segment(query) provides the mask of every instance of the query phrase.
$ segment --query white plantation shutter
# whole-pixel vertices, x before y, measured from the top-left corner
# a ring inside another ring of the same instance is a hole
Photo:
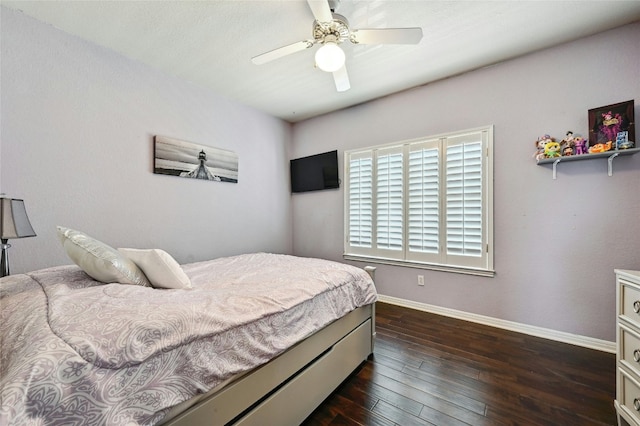
[[[482,255],[483,248],[482,235],[482,147],[481,133],[456,137],[448,138],[446,153],[446,228],[447,254],[478,257]]]
[[[372,191],[373,171],[373,159],[371,155],[363,155],[361,156],[354,156],[349,159],[348,170],[349,211],[348,218],[348,228],[349,232],[348,237],[349,244],[354,247],[372,248],[373,214],[373,195]]]
[[[413,144],[409,146],[408,176],[408,252],[407,257],[417,260],[438,260],[431,255],[438,254],[440,250],[440,206],[439,193],[440,189],[439,150],[439,140]]]
[[[376,184],[376,248],[384,250],[399,251],[403,250],[403,154],[401,148],[378,150],[376,159],[377,163]]]
[[[345,193],[345,226],[347,234],[345,245],[345,257],[360,261],[364,257],[368,260],[443,270],[492,276],[493,272],[492,226],[492,160],[489,154],[492,147],[493,134],[492,126],[474,130],[346,153],[348,183]]]

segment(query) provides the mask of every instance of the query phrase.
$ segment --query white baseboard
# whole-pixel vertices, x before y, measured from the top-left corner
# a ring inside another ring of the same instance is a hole
[[[490,317],[422,303],[394,297],[382,295],[378,295],[380,302],[392,304],[418,310],[450,317],[503,329],[552,340],[610,353],[616,353],[616,343],[612,342],[534,326],[494,318]]]

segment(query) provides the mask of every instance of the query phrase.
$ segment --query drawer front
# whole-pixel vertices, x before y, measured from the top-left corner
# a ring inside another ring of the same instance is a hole
[[[622,405],[620,409],[637,424],[640,424],[640,384],[629,374],[620,368],[618,378],[621,382],[621,386],[622,394],[617,402]]]
[[[637,374],[640,375],[640,336],[636,332],[625,326],[621,325],[620,330],[621,335],[620,360],[623,362]]]
[[[640,289],[623,280],[620,280],[621,290],[620,299],[620,314],[636,324],[640,324]]]

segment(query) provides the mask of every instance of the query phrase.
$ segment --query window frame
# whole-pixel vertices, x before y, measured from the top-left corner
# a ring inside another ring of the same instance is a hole
[[[470,129],[386,144],[355,149],[345,151],[344,160],[345,183],[344,188],[344,249],[343,258],[347,260],[360,261],[492,277],[495,275],[493,229],[494,224],[493,203],[493,125]],[[447,185],[447,147],[462,143],[471,145],[476,142],[465,142],[465,137],[480,135],[481,150],[480,155],[480,176],[481,190],[480,210],[481,224],[478,228],[480,233],[480,254],[476,256],[446,254],[447,234],[447,201],[446,197]],[[425,147],[432,150],[437,148],[437,205],[437,216],[438,252],[434,254],[410,250],[409,236],[410,232],[410,194],[409,187],[411,154]],[[379,193],[376,187],[378,180],[378,153],[402,152],[402,248],[398,251],[376,248],[377,230],[377,205]],[[350,158],[371,159],[371,213],[370,235],[371,247],[350,246],[350,230],[351,194],[352,184],[350,170]]]

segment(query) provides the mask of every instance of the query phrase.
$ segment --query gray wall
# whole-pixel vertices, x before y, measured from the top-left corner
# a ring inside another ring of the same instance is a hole
[[[300,123],[294,126],[292,157],[298,157],[335,149],[342,155],[345,150],[493,124],[495,128],[495,278],[489,278],[380,265],[376,274],[378,290],[381,294],[438,306],[610,341],[615,340],[615,291],[613,268],[640,269],[640,155],[614,159],[614,176],[607,177],[607,160],[593,160],[560,164],[557,181],[552,179],[550,166],[536,166],[533,156],[535,139],[546,132],[561,139],[568,129],[587,137],[588,109],[635,98],[636,124],[640,113],[640,22],[622,28],[473,72]],[[293,196],[294,228],[294,252],[299,255],[341,260],[343,249],[343,193],[342,189]],[[425,287],[417,287],[417,274],[425,275]],[[357,76],[352,76],[352,85],[357,87]]]
[[[81,230],[116,247],[163,248],[182,263],[251,251],[291,252],[292,240],[288,166],[291,126],[280,120],[228,100],[183,80],[169,76],[8,9],[1,8],[1,100],[0,191],[12,197],[23,198],[38,237],[11,240],[10,258],[13,274],[70,262],[56,237],[55,226],[61,225]],[[153,136],[158,134],[234,151],[239,155],[239,184],[210,182],[153,174]]]

